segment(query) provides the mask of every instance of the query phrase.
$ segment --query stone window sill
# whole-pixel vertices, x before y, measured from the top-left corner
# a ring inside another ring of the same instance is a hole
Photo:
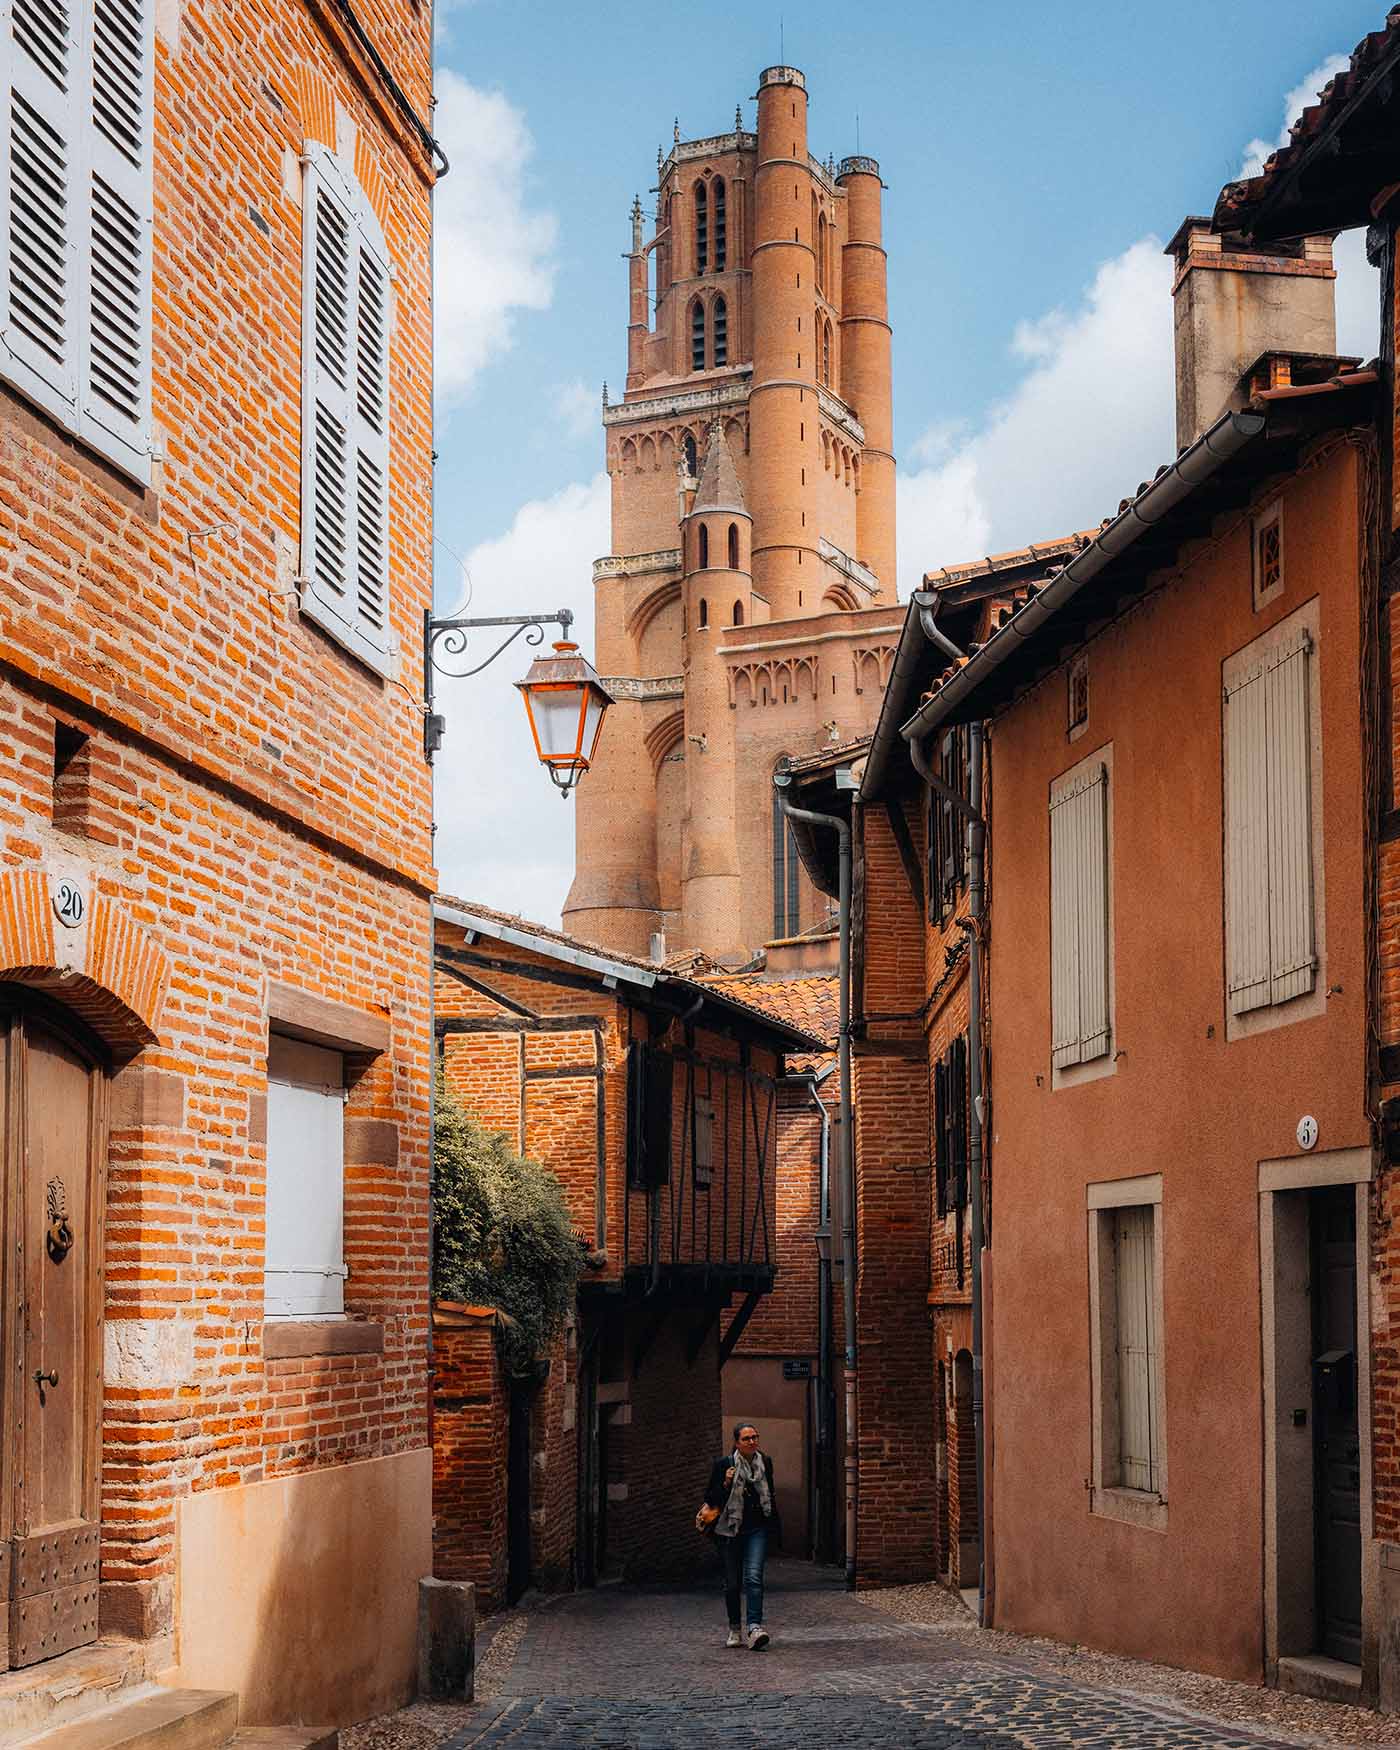
[[[1167,1530],[1167,1503],[1159,1494],[1123,1488],[1098,1488],[1090,1492],[1090,1512],[1097,1516],[1162,1532]]]
[[[384,1346],[384,1328],[382,1322],[356,1319],[329,1320],[267,1320],[263,1326],[263,1348],[265,1360],[352,1354],[382,1354]]]

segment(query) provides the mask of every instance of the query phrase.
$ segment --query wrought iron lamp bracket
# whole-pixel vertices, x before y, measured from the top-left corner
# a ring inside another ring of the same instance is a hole
[[[435,617],[429,612],[424,613],[423,638],[424,707],[424,754],[430,763],[443,742],[444,719],[434,711],[434,671],[450,678],[465,679],[481,672],[523,635],[526,645],[539,646],[544,640],[546,626],[558,625],[563,640],[569,640],[573,611],[562,608],[553,613],[490,617]],[[453,660],[467,657],[471,631],[510,628],[485,659],[466,668],[449,667],[439,659],[439,645],[443,655]]]

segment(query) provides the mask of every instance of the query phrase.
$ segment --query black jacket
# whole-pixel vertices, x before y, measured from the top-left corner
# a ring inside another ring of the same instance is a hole
[[[751,1485],[747,1487],[743,1519],[740,1528],[740,1534],[763,1527],[767,1528],[775,1542],[781,1543],[781,1528],[774,1482],[773,1460],[766,1453],[762,1455],[768,1482],[772,1507],[772,1515],[765,1519],[756,1491]],[[728,1500],[731,1485],[725,1481],[725,1474],[733,1462],[732,1452],[714,1460],[704,1498],[705,1504],[723,1510]]]

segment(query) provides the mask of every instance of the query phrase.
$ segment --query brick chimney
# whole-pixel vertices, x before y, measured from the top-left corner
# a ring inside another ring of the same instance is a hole
[[[1275,245],[1271,253],[1251,247],[1237,237],[1215,231],[1208,217],[1187,217],[1165,249],[1177,265],[1173,283],[1176,392],[1176,430],[1178,450],[1187,446],[1230,406],[1242,407],[1249,394],[1242,375],[1266,352],[1327,355],[1336,353],[1334,274],[1331,235],[1307,237],[1292,245]]]

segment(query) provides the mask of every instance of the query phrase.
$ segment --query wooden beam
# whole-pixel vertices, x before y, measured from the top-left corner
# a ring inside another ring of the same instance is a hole
[[[719,1368],[723,1368],[741,1337],[762,1296],[761,1291],[750,1291],[723,1334],[719,1349]]]
[[[924,910],[924,887],[921,869],[903,809],[894,798],[886,797],[884,806],[891,829],[897,845],[912,895],[921,917]]]

